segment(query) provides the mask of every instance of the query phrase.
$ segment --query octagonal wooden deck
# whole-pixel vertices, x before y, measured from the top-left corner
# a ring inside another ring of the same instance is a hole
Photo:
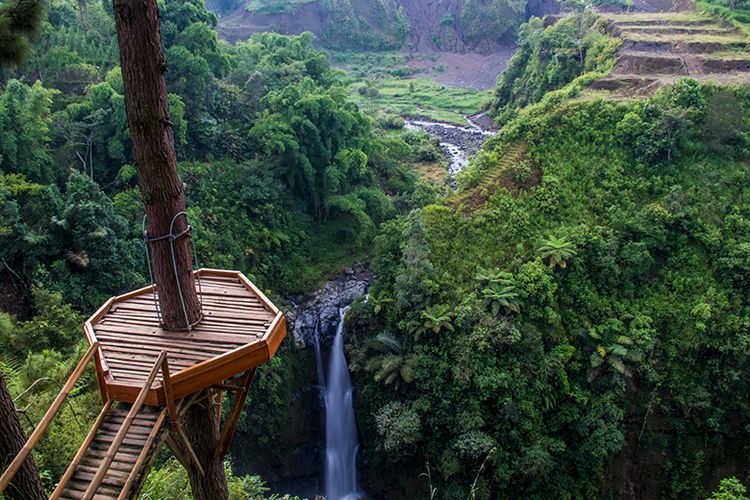
[[[203,471],[201,463],[181,428],[180,417],[189,407],[204,398],[216,398],[217,420],[221,420],[221,397],[224,390],[234,392],[234,397],[214,450],[214,456],[225,456],[240,417],[257,366],[271,359],[287,332],[283,315],[241,272],[209,269],[196,270],[197,291],[202,305],[203,318],[192,330],[183,332],[164,330],[161,326],[154,294],[154,285],[109,299],[83,326],[90,346],[30,437],[0,478],[1,495],[37,443],[92,359],[95,366],[104,405],[96,421],[52,494],[50,499],[118,499],[135,498],[164,441],[183,465],[192,465]]]
[[[231,376],[244,372],[270,360],[286,333],[282,312],[240,272],[210,269],[196,271],[200,299],[203,305],[204,318],[190,332],[168,331],[161,328],[155,304],[153,285],[108,300],[85,324],[84,329],[90,345],[100,344],[95,359],[100,385],[109,400],[133,403],[142,388],[155,361],[162,351],[166,351],[170,368],[173,397],[178,399],[224,381]],[[159,406],[166,405],[166,397],[159,377],[146,396],[145,404]]]

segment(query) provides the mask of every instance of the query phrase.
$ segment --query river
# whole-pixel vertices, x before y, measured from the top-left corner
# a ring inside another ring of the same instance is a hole
[[[455,177],[462,169],[468,165],[470,157],[477,152],[487,138],[496,135],[497,131],[484,128],[474,120],[484,116],[483,112],[474,118],[466,116],[467,125],[463,126],[420,119],[405,118],[405,128],[409,130],[423,130],[440,139],[440,145],[446,155],[450,158],[449,173],[449,184],[455,191],[457,187]]]

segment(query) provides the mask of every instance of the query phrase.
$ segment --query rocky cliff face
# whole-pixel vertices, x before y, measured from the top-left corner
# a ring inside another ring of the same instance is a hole
[[[559,0],[312,0],[305,2],[286,0],[275,0],[276,9],[260,8],[262,0],[252,0],[221,19],[219,29],[220,35],[231,41],[245,39],[254,33],[272,31],[287,34],[297,34],[307,30],[315,33],[323,45],[330,48],[369,49],[412,49],[421,51],[476,52],[487,54],[495,52],[510,41],[518,25],[531,15],[541,16],[559,11]]]

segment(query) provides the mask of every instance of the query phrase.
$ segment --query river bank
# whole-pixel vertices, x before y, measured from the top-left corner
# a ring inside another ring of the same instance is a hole
[[[486,140],[496,134],[497,130],[487,127],[491,121],[483,111],[482,113],[470,116],[464,116],[467,126],[460,126],[448,123],[417,118],[405,118],[405,129],[410,130],[422,130],[439,139],[441,148],[450,161],[449,168],[449,184],[454,191],[457,187],[455,178],[460,171],[467,166],[471,158],[481,147]]]

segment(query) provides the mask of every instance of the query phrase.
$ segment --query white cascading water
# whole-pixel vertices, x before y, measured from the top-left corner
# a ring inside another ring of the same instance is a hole
[[[356,460],[358,448],[358,438],[352,400],[352,385],[345,355],[343,334],[345,317],[348,307],[339,310],[339,322],[330,355],[327,381],[319,380],[324,389],[326,413],[326,446],[325,487],[327,500],[357,499]],[[316,338],[316,356],[318,364],[318,374],[321,379],[323,371],[319,343]]]

